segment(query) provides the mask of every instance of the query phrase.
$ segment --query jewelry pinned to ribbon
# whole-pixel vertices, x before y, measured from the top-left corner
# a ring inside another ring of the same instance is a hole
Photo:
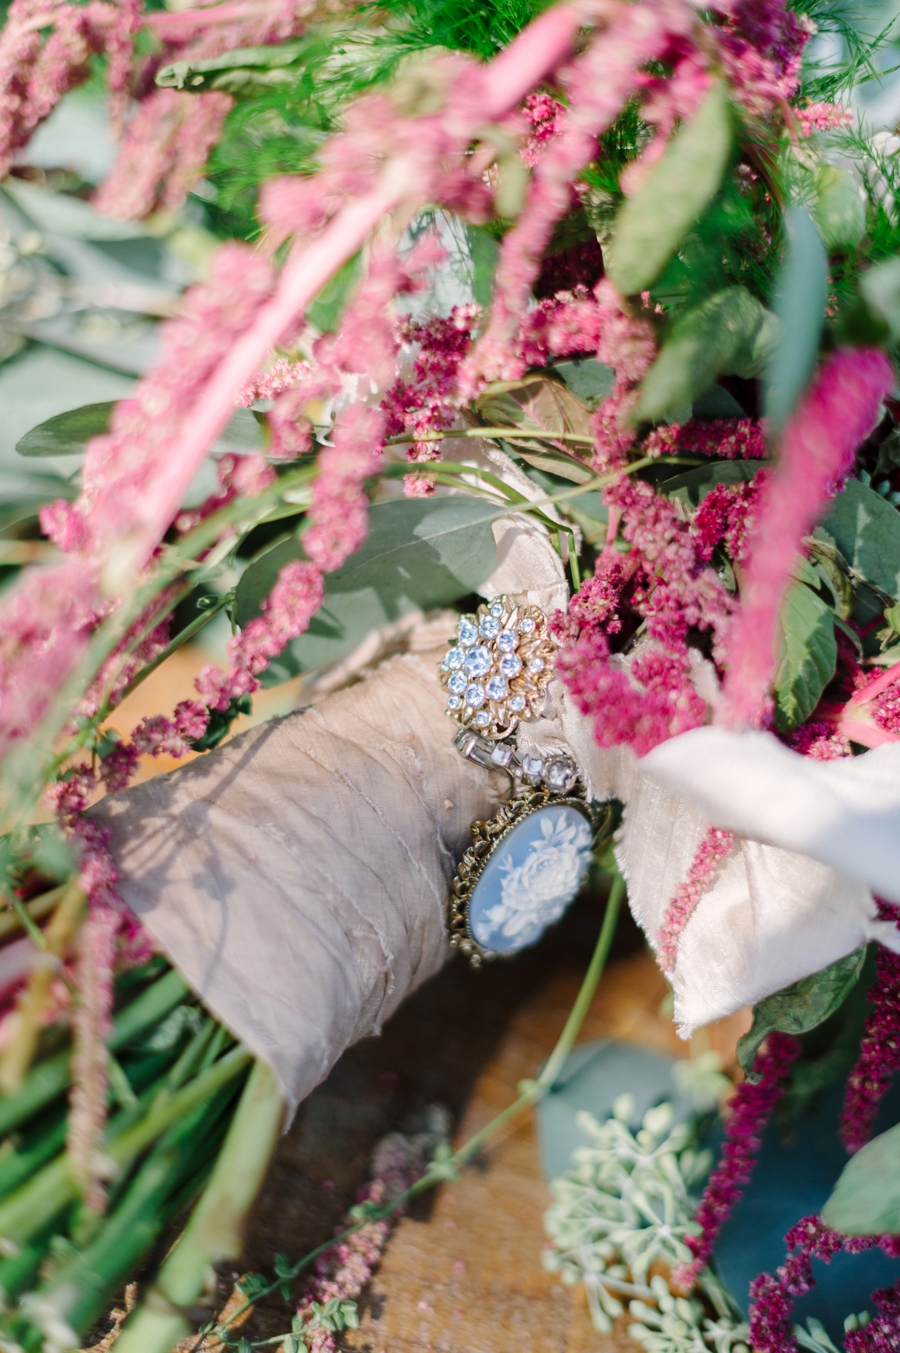
[[[519,751],[513,735],[519,722],[529,722],[543,714],[553,670],[554,643],[543,610],[499,596],[458,621],[456,638],[439,664],[441,679],[448,692],[447,714],[461,725],[454,742],[462,757],[486,769],[506,771],[517,785],[513,797],[491,820],[472,823],[473,842],[464,854],[451,886],[450,941],[477,967],[487,960],[515,954],[537,942],[548,926],[559,919],[580,890],[589,864],[600,815],[586,797],[574,759],[560,752],[544,757]]]

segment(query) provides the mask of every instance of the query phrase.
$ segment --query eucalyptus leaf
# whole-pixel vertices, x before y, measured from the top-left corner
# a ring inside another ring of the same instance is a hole
[[[117,401],[104,401],[76,408],[54,416],[29,431],[16,443],[16,450],[21,456],[34,457],[80,454],[84,452],[86,442],[93,437],[107,432],[110,417]]]
[[[734,397],[719,384],[712,384],[693,401],[692,416],[696,419],[707,421],[726,419],[743,419],[747,417],[746,412]]]
[[[846,169],[832,165],[825,165],[816,177],[817,199],[815,210],[816,221],[826,248],[830,251],[853,249],[860,244],[866,229],[866,212],[865,201],[860,185],[852,173]]]
[[[892,339],[896,342],[900,337],[900,257],[895,256],[870,268],[862,277],[860,284],[860,290],[864,299],[875,314],[887,324]]]
[[[644,379],[635,418],[640,421],[659,421],[671,416],[674,411],[690,405],[710,386],[717,376],[743,366],[763,325],[765,313],[759,301],[743,287],[733,286],[716,293],[701,304],[679,316],[672,326],[656,359]]]
[[[895,1234],[900,1232],[900,1124],[874,1138],[854,1155],[844,1169],[822,1211],[824,1223],[847,1235],[866,1235]]]
[[[794,583],[788,591],[783,604],[780,619],[779,653],[775,676],[775,721],[779,731],[786,731],[803,722],[814,709],[836,668],[837,652],[833,613],[814,591],[802,583]]]
[[[725,86],[715,81],[692,120],[684,124],[672,139],[663,157],[651,170],[640,189],[626,201],[619,214],[605,258],[607,274],[623,295],[637,294],[655,282],[689,230],[718,190],[728,160],[732,137],[732,120]]]
[[[697,507],[712,489],[719,484],[733,485],[752,480],[766,462],[750,459],[738,461],[720,461],[702,465],[667,479],[658,485],[659,491],[670,498],[677,499],[693,507]]]
[[[840,1008],[858,981],[865,961],[867,949],[863,946],[820,971],[766,998],[754,1007],[752,1028],[738,1041],[737,1053],[741,1066],[750,1078],[757,1052],[767,1036],[775,1030],[797,1036],[816,1028]]]
[[[499,246],[494,236],[483,227],[467,225],[466,231],[472,274],[472,290],[475,302],[486,309],[490,306],[493,292],[494,275],[499,255]]]
[[[422,500],[404,500],[375,505],[370,511],[368,537],[360,550],[326,579],[325,601],[306,632],[281,656],[279,673],[309,670],[330,663],[352,650],[366,635],[412,612],[448,604],[474,591],[496,567],[496,550],[490,524],[506,510],[496,504],[466,496],[438,496]],[[258,613],[284,564],[303,556],[301,540],[293,537],[278,544],[248,567],[237,586],[236,608],[238,624],[244,625]]]
[[[787,247],[778,280],[775,308],[781,328],[766,371],[765,413],[773,428],[780,428],[792,412],[810,377],[815,362],[824,315],[827,285],[827,260],[820,236],[809,215],[803,208],[795,206],[788,209],[785,216]]]
[[[362,277],[363,267],[361,254],[357,253],[345,263],[330,279],[307,308],[306,317],[322,332],[332,332],[336,327],[342,313],[353,291]]]
[[[841,493],[835,499],[821,525],[834,542],[844,559],[867,581],[893,598],[900,598],[900,513],[880,495],[856,479],[850,479]]]
[[[584,358],[559,362],[553,364],[552,371],[563,380],[573,395],[590,409],[595,409],[599,403],[611,393],[614,385],[615,374],[612,368],[594,358]]]
[[[71,195],[57,192],[22,179],[7,176],[3,183],[3,192],[23,211],[40,230],[76,239],[98,241],[116,241],[143,237],[148,233],[143,225],[118,220],[97,211],[87,202]]]

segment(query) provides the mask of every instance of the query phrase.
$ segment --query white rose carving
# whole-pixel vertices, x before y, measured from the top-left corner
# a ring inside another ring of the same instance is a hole
[[[528,854],[522,863],[516,867],[511,852],[500,861],[500,866],[506,873],[501,886],[501,901],[485,914],[494,932],[517,941],[516,948],[525,947],[534,941],[544,929],[559,918],[577,891],[590,858],[591,830],[586,820],[579,814],[567,814],[563,812],[551,819],[550,813],[544,814],[541,824],[543,840],[531,842]]]

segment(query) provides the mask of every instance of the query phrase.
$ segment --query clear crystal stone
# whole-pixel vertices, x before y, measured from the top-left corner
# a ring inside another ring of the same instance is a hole
[[[544,775],[545,782],[552,788],[561,791],[566,791],[572,787],[577,777],[573,763],[565,758],[559,757],[550,761],[547,765]]]
[[[503,629],[499,634],[497,640],[497,645],[501,652],[506,653],[510,653],[518,646],[519,640],[518,634],[513,629]]]
[[[533,674],[538,674],[544,670],[545,666],[544,660],[539,657],[533,657],[528,664],[528,671]]]
[[[441,660],[439,665],[441,670],[445,672],[450,671],[450,665],[446,656]]]
[[[490,723],[491,719],[490,713],[486,710],[480,710],[475,717],[475,723],[481,727],[485,727]]]
[[[462,704],[461,696],[452,694],[448,697],[447,704],[448,709],[452,711],[458,710]]]
[[[478,683],[472,683],[467,688],[465,692],[465,700],[467,705],[472,708],[477,708],[483,704],[485,700],[485,691],[483,686]]]
[[[471,649],[465,657],[465,671],[470,678],[477,678],[485,676],[490,670],[492,665],[492,656],[490,650],[482,644]]]
[[[504,699],[508,692],[508,686],[506,680],[501,676],[493,676],[488,681],[486,685],[487,695],[493,701],[498,701]]]
[[[520,672],[522,668],[522,663],[518,656],[514,654],[509,654],[502,658],[499,664],[500,671],[506,679],[514,679]]]
[[[509,706],[512,711],[516,713],[520,713],[525,709],[526,703],[525,698],[520,695],[513,695],[509,701]]]
[[[539,778],[543,771],[544,763],[542,758],[532,755],[527,755],[522,758],[521,763],[523,772],[527,777],[531,777]]]
[[[470,647],[477,642],[478,636],[477,626],[470,620],[463,618],[459,622],[457,631],[460,644],[464,647]]]
[[[501,626],[499,620],[492,615],[487,615],[482,618],[479,626],[481,634],[485,639],[492,640],[499,634]]]
[[[460,668],[463,664],[465,657],[463,650],[459,646],[454,646],[448,652],[442,664],[446,663],[446,669],[453,670]]]
[[[531,617],[526,616],[521,619],[519,623],[519,631],[524,634],[529,634],[533,632],[536,624],[535,620]]]
[[[462,695],[466,689],[467,681],[466,676],[461,672],[453,672],[447,683],[450,691],[455,695]]]
[[[515,749],[511,744],[505,743],[499,743],[493,748],[492,755],[492,760],[493,764],[504,769],[508,768],[515,754]]]
[[[498,618],[503,614],[504,609],[503,602],[497,600],[492,603],[490,609],[490,613],[493,617]]]

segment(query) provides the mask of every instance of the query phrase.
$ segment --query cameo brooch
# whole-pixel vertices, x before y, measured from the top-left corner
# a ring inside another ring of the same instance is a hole
[[[502,596],[459,619],[455,639],[438,666],[447,693],[447,714],[460,725],[454,743],[461,756],[489,770],[504,770],[514,780],[514,795],[489,822],[472,822],[473,841],[464,854],[452,883],[449,922],[450,941],[477,967],[485,961],[514,954],[536,943],[547,928],[560,918],[582,887],[599,824],[599,814],[586,798],[574,761],[562,753],[543,757],[519,753],[514,736],[519,721],[530,721],[542,713],[552,672],[555,647],[544,613],[536,606],[518,606]]]

